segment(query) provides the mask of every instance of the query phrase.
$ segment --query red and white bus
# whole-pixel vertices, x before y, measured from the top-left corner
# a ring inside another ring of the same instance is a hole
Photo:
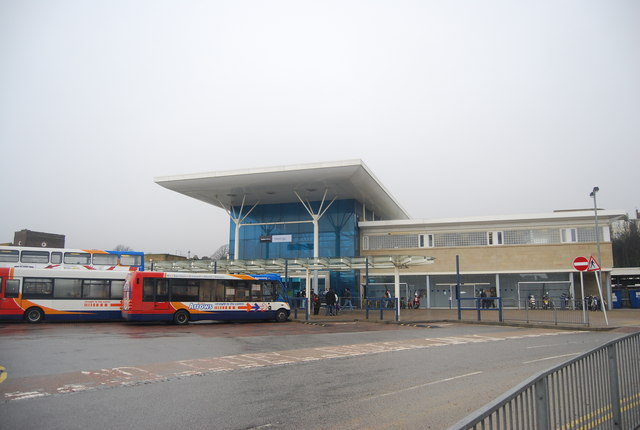
[[[57,269],[59,270],[14,268],[0,268],[0,320],[25,320],[32,323],[44,321],[115,320],[122,320],[121,310],[123,287],[128,271],[120,271]]]
[[[261,320],[274,320],[280,322],[288,320],[291,308],[284,298],[282,283],[277,275],[235,275],[204,273],[166,272],[130,272],[125,283],[122,314],[127,321],[172,321],[177,324],[186,324],[190,321],[205,320],[232,321]]]
[[[133,251],[115,251],[93,250],[62,248],[47,248],[12,246],[0,246],[0,267],[13,268],[52,269],[76,269],[122,271],[144,270],[144,253]]]

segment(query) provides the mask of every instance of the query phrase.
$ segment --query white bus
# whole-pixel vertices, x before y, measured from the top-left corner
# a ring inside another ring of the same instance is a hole
[[[65,269],[53,270],[46,269],[0,268],[0,320],[25,320],[31,323],[37,323],[43,321],[62,321],[99,320],[106,321],[122,319],[122,301],[123,287],[128,271],[84,270]]]
[[[144,253],[132,251],[113,251],[60,248],[19,247],[15,246],[0,246],[0,267],[26,268],[37,269],[75,269],[127,271],[134,270],[144,270]]]

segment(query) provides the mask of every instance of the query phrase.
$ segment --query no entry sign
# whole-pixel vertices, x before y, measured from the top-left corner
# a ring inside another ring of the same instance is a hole
[[[589,260],[586,258],[581,256],[574,259],[573,264],[574,268],[579,271],[586,271],[589,266]]]

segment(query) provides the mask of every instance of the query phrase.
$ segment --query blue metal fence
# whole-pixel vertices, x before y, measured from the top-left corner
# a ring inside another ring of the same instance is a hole
[[[452,426],[449,430],[470,429],[505,429],[541,430],[556,429],[564,430],[585,429],[635,429],[640,427],[640,333],[635,333],[602,346],[534,377]]]

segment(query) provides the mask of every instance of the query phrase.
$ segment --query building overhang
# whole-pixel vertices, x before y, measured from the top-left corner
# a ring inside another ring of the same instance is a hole
[[[153,179],[157,184],[171,190],[227,210],[232,207],[271,204],[298,202],[297,194],[306,201],[321,201],[325,198],[340,200],[354,199],[364,205],[368,211],[373,211],[376,217],[385,220],[401,220],[410,218],[408,214],[361,160],[344,161],[252,169],[157,177]]]
[[[386,255],[382,256],[354,257],[311,258],[291,259],[222,260],[176,261],[163,261],[153,262],[154,270],[170,271],[234,273],[284,273],[285,269],[290,272],[303,272],[309,270],[320,270],[343,271],[373,269],[400,269],[434,263],[435,258],[428,256],[404,255]]]

